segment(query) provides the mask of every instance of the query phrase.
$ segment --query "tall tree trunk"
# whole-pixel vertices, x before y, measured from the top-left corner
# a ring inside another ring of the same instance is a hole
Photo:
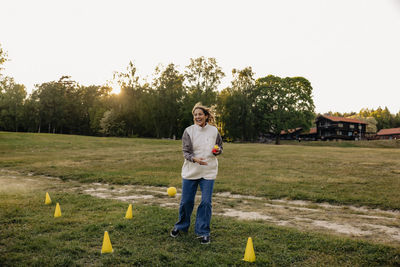
[[[276,136],[275,143],[276,145],[280,145],[280,134],[277,134]]]

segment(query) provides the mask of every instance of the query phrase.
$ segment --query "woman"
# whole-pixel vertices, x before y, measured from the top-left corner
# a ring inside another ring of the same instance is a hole
[[[218,161],[216,156],[222,153],[223,148],[222,139],[215,125],[215,119],[213,114],[208,107],[203,106],[197,102],[192,111],[194,120],[194,124],[186,128],[182,136],[183,152],[185,160],[182,169],[182,196],[179,211],[179,219],[169,234],[173,237],[177,237],[180,231],[187,232],[190,225],[190,218],[193,210],[195,198],[198,186],[200,186],[201,192],[201,202],[197,210],[195,229],[196,235],[200,237],[202,244],[210,244],[210,225],[212,210],[212,195],[214,183],[218,172]]]

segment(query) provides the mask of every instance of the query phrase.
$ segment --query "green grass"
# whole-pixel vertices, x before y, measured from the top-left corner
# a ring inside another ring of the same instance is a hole
[[[303,232],[289,228],[274,226],[261,221],[244,222],[229,218],[214,216],[212,222],[212,242],[210,246],[203,246],[195,239],[192,227],[188,234],[175,239],[169,238],[169,231],[177,218],[178,210],[134,204],[134,220],[123,219],[129,204],[118,201],[99,199],[86,195],[66,192],[62,186],[40,181],[27,185],[16,180],[14,184],[3,181],[0,188],[0,266],[124,266],[128,265],[157,266],[335,266],[400,266],[400,248],[323,234]],[[255,144],[226,144],[224,153],[220,158],[220,171],[215,190],[278,198],[282,197],[375,206],[383,208],[400,209],[398,190],[399,186],[400,154],[398,149],[384,148],[322,147],[284,145],[280,146]],[[50,175],[82,182],[102,182],[122,184],[170,185],[181,186],[180,170],[182,163],[181,142],[169,140],[106,138],[64,135],[9,133],[0,132],[0,168],[20,172]],[[242,261],[248,237],[252,237],[256,255],[256,262],[252,264]],[[104,231],[108,230],[115,253],[100,255]],[[62,218],[53,218],[56,201],[61,204]],[[46,191],[50,191],[53,202],[49,207],[43,204]]]
[[[32,188],[22,193],[9,191],[0,193],[0,266],[85,266],[89,265],[122,266],[185,266],[189,265],[204,266],[379,266],[394,266],[400,264],[400,249],[391,247],[318,234],[304,233],[286,228],[273,226],[260,222],[245,222],[214,216],[212,224],[212,243],[208,246],[201,245],[194,237],[192,228],[187,235],[172,239],[169,235],[169,230],[177,218],[177,211],[153,206],[134,205],[134,218],[130,220],[123,219],[128,204],[115,201],[103,200],[80,194],[52,193],[53,203],[60,202],[63,217],[53,218],[55,204],[48,206],[43,204],[45,191]],[[253,239],[257,262],[250,264],[242,261],[248,236]],[[100,254],[104,231],[108,231],[114,250],[113,254]]]
[[[374,140],[366,141],[368,140],[354,141],[341,140],[333,141],[304,141],[300,142],[293,140],[281,140],[281,144],[295,145],[310,146],[319,146],[342,147],[350,147],[373,148],[400,148],[400,139],[398,140],[393,139],[391,140]]]
[[[227,143],[224,148],[224,153],[219,158],[219,173],[215,187],[215,192],[222,191],[274,198],[285,198],[344,204],[363,205],[385,209],[400,209],[400,197],[398,193],[400,186],[400,150],[396,148],[379,148],[295,145],[234,144]],[[65,179],[73,179],[82,182],[102,182],[120,184],[137,184],[161,186],[180,186],[181,182],[180,172],[183,160],[180,141],[130,138],[107,138],[64,135],[0,132],[0,168],[55,176]]]

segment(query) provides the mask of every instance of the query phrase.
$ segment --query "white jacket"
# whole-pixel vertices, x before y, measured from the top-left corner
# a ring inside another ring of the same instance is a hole
[[[181,174],[183,178],[193,180],[202,178],[211,180],[216,179],[218,171],[218,161],[216,156],[212,152],[213,147],[217,144],[220,148],[221,154],[223,149],[222,144],[222,139],[216,127],[207,124],[203,127],[194,124],[186,128],[182,137],[183,152],[184,154],[185,160],[182,167],[182,172]],[[193,162],[192,157],[196,157],[204,158],[208,165],[202,165]]]

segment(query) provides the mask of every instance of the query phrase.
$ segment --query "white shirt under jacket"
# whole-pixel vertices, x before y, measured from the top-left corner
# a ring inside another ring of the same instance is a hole
[[[223,149],[222,144],[222,139],[216,127],[207,124],[203,127],[195,124],[186,128],[182,137],[183,152],[185,159],[182,168],[182,178],[191,180],[203,178],[210,180],[216,179],[218,171],[218,161],[216,156],[211,152],[216,143],[220,148],[220,155]],[[193,162],[192,157],[200,158],[204,158],[204,161],[208,163],[208,165],[202,165]]]

